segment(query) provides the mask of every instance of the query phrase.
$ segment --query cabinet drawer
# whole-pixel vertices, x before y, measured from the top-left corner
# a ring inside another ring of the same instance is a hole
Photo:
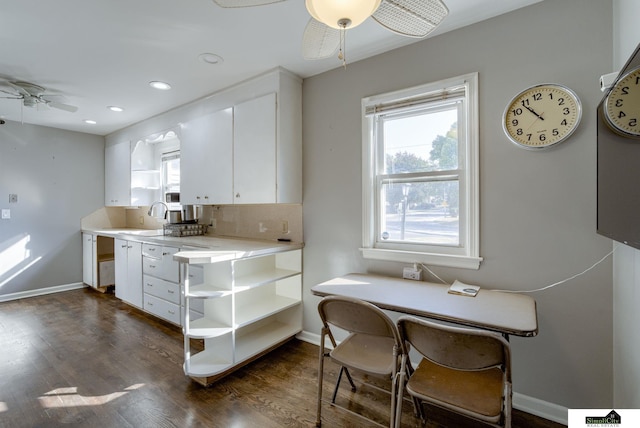
[[[178,283],[179,281],[179,263],[173,259],[173,255],[177,253],[180,249],[173,247],[164,247],[163,245],[161,254],[162,260],[162,264],[163,272],[161,277],[167,280]]]
[[[144,309],[148,312],[178,325],[180,325],[180,306],[151,295],[144,293]]]
[[[153,277],[145,274],[143,283],[144,293],[167,300],[178,305],[180,302],[180,292],[179,285],[165,280]]]
[[[163,270],[162,267],[162,260],[160,259],[150,258],[146,256],[143,259],[143,274],[147,275],[151,275],[157,277],[162,277]]]
[[[142,246],[142,252],[143,256],[152,258],[161,259],[162,257],[162,246],[153,244],[143,243]]]

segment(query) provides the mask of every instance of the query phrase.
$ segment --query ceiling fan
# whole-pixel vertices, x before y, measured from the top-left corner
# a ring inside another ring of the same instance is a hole
[[[0,81],[0,98],[11,99],[18,99],[22,100],[22,106],[27,107],[38,107],[42,105],[70,112],[75,112],[79,109],[75,106],[61,103],[48,99],[52,96],[45,93],[46,89],[36,84],[19,81]]]
[[[306,7],[311,16],[303,35],[303,57],[309,60],[327,58],[339,50],[338,58],[346,65],[345,52],[345,34],[347,29],[351,29],[359,25],[370,16],[381,25],[391,31],[407,37],[423,38],[433,31],[448,14],[448,8],[441,0],[305,0]],[[220,7],[231,8],[255,6],[276,3],[285,0],[214,0]]]

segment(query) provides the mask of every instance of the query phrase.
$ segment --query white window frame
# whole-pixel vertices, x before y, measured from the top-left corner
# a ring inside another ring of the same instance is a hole
[[[363,172],[362,188],[363,208],[363,244],[361,250],[364,258],[370,259],[473,269],[478,269],[482,260],[479,254],[479,165],[478,84],[478,73],[468,74],[389,93],[362,98]],[[465,123],[458,123],[459,131],[464,130],[466,137],[459,150],[460,228],[460,241],[458,246],[432,245],[423,245],[416,248],[415,243],[390,243],[378,242],[376,238],[377,211],[376,206],[378,174],[381,152],[380,144],[376,141],[377,129],[376,112],[381,109],[389,111],[414,108],[419,109],[438,100],[444,99],[448,91],[459,90],[464,87],[465,100],[463,104]]]

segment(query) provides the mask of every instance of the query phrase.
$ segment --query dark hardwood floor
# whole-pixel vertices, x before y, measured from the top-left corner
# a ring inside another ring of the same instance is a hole
[[[192,381],[182,373],[183,345],[180,329],[122,303],[112,295],[83,289],[0,304],[0,427],[195,427],[314,427],[316,407],[317,346],[294,340],[206,388]],[[389,397],[365,385],[358,392],[351,408],[386,424]],[[361,427],[369,426],[355,417],[324,404],[323,409],[323,427]],[[426,427],[474,427],[482,425],[437,409],[429,409],[431,418]],[[513,427],[542,428],[561,427],[561,425],[515,410]],[[403,427],[420,426],[408,401],[403,410]],[[326,364],[327,397],[337,372],[335,365]],[[337,399],[345,404],[352,393],[345,387]]]

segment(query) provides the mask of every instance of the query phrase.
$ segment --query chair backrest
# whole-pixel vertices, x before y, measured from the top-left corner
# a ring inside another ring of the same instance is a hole
[[[507,381],[511,382],[510,363],[510,346],[508,341],[498,333],[483,330],[450,326],[409,316],[403,316],[398,319],[398,329],[403,340],[412,346],[424,357],[435,363],[454,369],[465,370],[479,370],[502,365],[507,377]]]
[[[318,310],[325,328],[330,324],[352,333],[366,334],[393,338],[400,347],[404,347],[395,324],[381,309],[370,303],[358,299],[339,296],[329,296],[322,299],[318,306]]]

